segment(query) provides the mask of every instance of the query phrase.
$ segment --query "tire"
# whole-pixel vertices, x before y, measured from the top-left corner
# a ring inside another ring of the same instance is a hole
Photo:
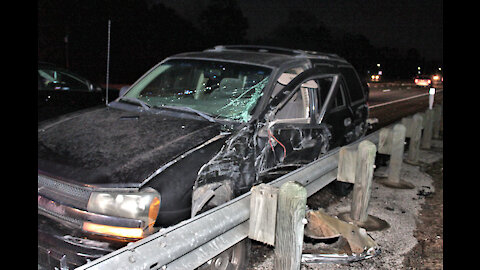
[[[198,268],[200,270],[240,270],[245,269],[248,265],[250,255],[251,245],[250,239],[246,238],[230,248],[213,258],[203,265]]]
[[[241,270],[245,269],[248,265],[250,257],[251,245],[250,239],[246,238],[218,255],[207,262],[198,268],[200,270]],[[229,184],[225,184],[224,186],[217,189],[215,196],[198,212],[200,213],[204,212],[228,201],[233,199],[232,188],[224,188]]]

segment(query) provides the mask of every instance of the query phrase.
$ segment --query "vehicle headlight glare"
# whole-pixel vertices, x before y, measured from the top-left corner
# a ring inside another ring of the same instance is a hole
[[[90,197],[87,207],[87,211],[95,213],[126,218],[139,219],[144,221],[146,225],[152,226],[154,223],[157,217],[160,205],[160,194],[152,188],[147,188],[138,192],[93,192]]]

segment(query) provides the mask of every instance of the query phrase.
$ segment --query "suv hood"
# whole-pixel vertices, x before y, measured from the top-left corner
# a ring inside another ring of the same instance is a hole
[[[105,184],[139,184],[159,168],[178,156],[219,134],[221,128],[219,124],[199,120],[180,118],[159,114],[132,112],[109,108],[104,108],[78,114],[65,118],[38,130],[38,172],[66,181],[90,185]]]

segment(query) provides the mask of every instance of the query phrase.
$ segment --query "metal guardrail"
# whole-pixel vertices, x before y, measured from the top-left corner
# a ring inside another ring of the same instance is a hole
[[[158,232],[97,259],[75,269],[170,269],[194,269],[247,237],[249,229],[250,203],[251,191],[226,203],[180,223],[174,226],[163,229]],[[332,150],[317,160],[307,165],[277,179],[267,184],[278,187],[289,181],[295,181],[307,188],[307,197],[312,195],[336,179],[340,147]],[[364,140],[368,140],[377,145],[379,140],[379,131],[376,131],[349,145],[354,146]]]

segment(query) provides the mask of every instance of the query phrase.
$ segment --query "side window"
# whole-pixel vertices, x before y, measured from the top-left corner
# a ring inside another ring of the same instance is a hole
[[[301,67],[297,67],[289,69],[280,75],[274,87],[271,97],[272,98],[277,94],[292,80],[299,74],[303,72],[305,68]]]
[[[332,109],[335,108],[340,107],[344,105],[345,105],[345,101],[344,94],[342,94],[346,91],[344,89],[344,85],[345,84],[341,83],[337,92]]]
[[[59,71],[47,69],[38,69],[38,80],[39,90],[55,90],[88,91],[90,90],[88,84],[82,80],[70,74]]]
[[[356,101],[364,99],[364,95],[363,90],[358,77],[354,69],[349,67],[339,67],[340,71],[345,78],[349,92],[350,97],[352,104]]]
[[[310,93],[310,89],[318,90],[318,83],[314,80],[310,80],[301,84],[301,86],[296,88],[293,95],[287,101],[280,105],[279,109],[275,115],[275,119],[310,119],[310,99],[311,101]]]

